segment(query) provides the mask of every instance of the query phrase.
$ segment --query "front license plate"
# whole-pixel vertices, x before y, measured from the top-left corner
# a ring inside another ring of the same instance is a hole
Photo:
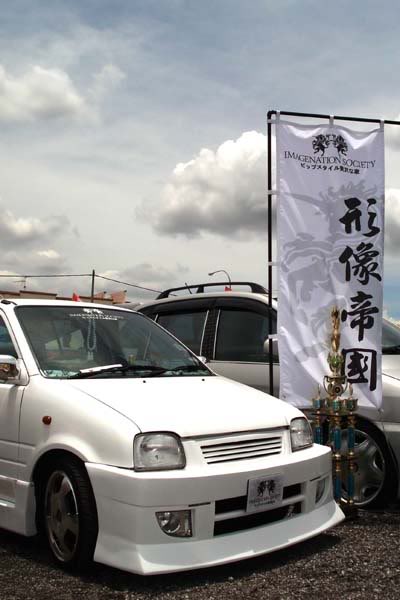
[[[279,474],[251,479],[248,481],[247,504],[246,512],[252,512],[263,511],[279,507],[282,502],[283,488],[283,475]]]

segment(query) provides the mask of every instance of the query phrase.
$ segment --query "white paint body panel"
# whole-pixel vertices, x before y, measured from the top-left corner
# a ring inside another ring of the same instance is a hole
[[[266,461],[244,461],[233,466],[221,465],[209,465],[206,474],[200,465],[193,465],[182,471],[173,471],[155,474],[145,473],[141,474],[98,465],[87,465],[97,501],[100,531],[94,559],[106,564],[142,574],[152,574],[211,566],[254,556],[285,547],[318,534],[343,519],[343,513],[333,500],[330,482],[331,458],[328,448],[316,446],[284,457],[272,457]],[[278,471],[284,473],[285,485],[302,484],[302,501],[304,512],[287,520],[244,531],[213,537],[215,501],[246,495],[248,478],[272,474]],[[192,504],[202,504],[193,508],[193,521],[194,537],[186,539],[172,538],[163,534],[156,521],[155,511],[186,508]],[[329,485],[320,504],[315,508],[315,493],[317,481],[322,475],[326,475]]]
[[[289,422],[302,414],[295,408],[262,393],[221,377],[174,377],[91,379],[82,380],[48,379],[41,375],[13,311],[13,305],[0,305],[0,313],[10,324],[26,370],[26,385],[12,385],[0,382],[0,526],[25,535],[35,534],[35,498],[32,476],[39,457],[52,450],[65,450],[80,458],[85,463],[92,484],[98,513],[99,531],[94,560],[137,573],[160,573],[208,566],[250,557],[290,545],[326,530],[344,518],[332,497],[330,450],[316,445],[297,452],[291,452]],[[301,505],[301,513],[280,521],[216,537],[213,533],[216,501],[246,496],[248,480],[253,477],[266,477],[277,473],[282,474],[285,486],[297,485],[298,493],[294,501]],[[187,463],[185,469],[157,472],[134,472],[133,467],[133,439],[138,432],[171,431],[182,437]],[[230,435],[244,435],[265,432],[281,436],[282,446],[280,454],[208,465],[200,450],[201,440]],[[156,510],[192,509],[194,536],[187,539],[174,538],[166,535],[159,526],[155,514]],[[326,478],[325,493],[316,506],[315,499],[317,481]],[[51,425],[43,424],[42,417],[51,416]],[[25,301],[25,304],[46,304],[45,301]]]

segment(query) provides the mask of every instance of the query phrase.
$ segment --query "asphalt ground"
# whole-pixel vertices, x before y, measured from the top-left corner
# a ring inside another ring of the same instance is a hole
[[[51,564],[45,548],[36,538],[25,538],[0,529],[0,600],[17,600],[117,599],[230,600],[234,599],[301,600],[327,599],[332,600],[374,599],[385,600],[400,600],[400,507],[393,507],[391,511],[375,512],[359,511],[357,518],[347,520],[335,528],[308,541],[268,555],[220,567],[155,577],[140,577],[95,563],[84,575],[70,574]]]

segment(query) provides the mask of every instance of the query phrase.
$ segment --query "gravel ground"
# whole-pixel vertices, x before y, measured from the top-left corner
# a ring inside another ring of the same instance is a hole
[[[96,564],[83,576],[71,575],[49,564],[46,550],[34,539],[24,538],[0,529],[0,600],[31,600],[103,599],[212,600],[253,599],[284,600],[288,599],[309,600],[324,598],[346,600],[361,599],[398,600],[400,596],[400,511],[398,506],[392,510],[379,513],[359,511],[359,516],[340,525],[324,534],[285,550],[253,559],[220,567],[164,576],[140,577]]]

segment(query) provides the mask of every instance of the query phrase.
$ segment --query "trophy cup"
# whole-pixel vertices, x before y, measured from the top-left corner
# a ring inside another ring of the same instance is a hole
[[[331,347],[327,359],[331,373],[324,376],[323,387],[327,395],[321,398],[321,388],[319,384],[316,397],[312,399],[314,412],[313,411],[314,441],[320,444],[324,443],[324,431],[328,430],[328,438],[326,442],[332,449],[333,475],[333,483],[335,500],[340,503],[348,515],[355,515],[354,499],[355,445],[355,413],[357,409],[357,399],[353,395],[353,387],[348,382],[344,370],[344,358],[340,351],[340,311],[335,305],[331,311],[332,331],[330,337]],[[343,494],[343,487],[347,488],[347,493]],[[347,444],[342,442],[347,438]]]

